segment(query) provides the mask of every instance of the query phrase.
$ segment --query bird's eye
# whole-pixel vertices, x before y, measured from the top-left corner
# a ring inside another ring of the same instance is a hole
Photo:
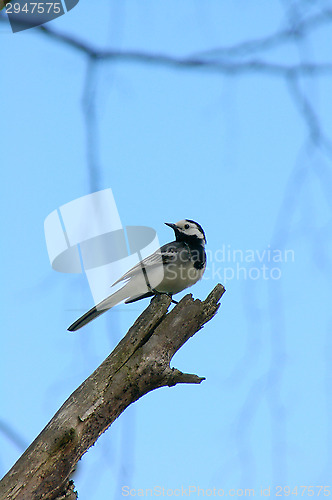
[[[189,224],[185,224],[184,228],[187,229],[189,229],[190,225],[189,227]]]

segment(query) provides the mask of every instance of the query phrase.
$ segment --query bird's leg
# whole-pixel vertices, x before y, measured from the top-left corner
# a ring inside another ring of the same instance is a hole
[[[172,298],[172,294],[171,293],[161,292],[157,291],[156,289],[150,288],[150,291],[156,295],[161,295],[165,294],[166,295],[170,298],[172,303],[177,304],[178,304],[178,301],[176,301]]]

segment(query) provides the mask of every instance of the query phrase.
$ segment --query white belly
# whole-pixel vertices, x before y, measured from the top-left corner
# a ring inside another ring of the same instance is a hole
[[[174,294],[178,293],[190,286],[194,285],[197,281],[201,279],[205,269],[196,269],[191,262],[187,264],[181,264],[180,266],[170,265],[164,270],[164,276],[162,280],[158,286],[156,286],[157,291],[162,292]]]

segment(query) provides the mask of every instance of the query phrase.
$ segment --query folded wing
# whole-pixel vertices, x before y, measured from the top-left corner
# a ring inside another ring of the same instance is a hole
[[[150,270],[158,266],[162,266],[171,262],[176,258],[176,250],[179,245],[176,241],[165,245],[149,256],[144,259],[134,266],[129,270],[120,278],[115,282],[111,285],[113,286],[119,283],[130,279],[138,275],[143,272],[143,269],[145,269],[149,275]]]

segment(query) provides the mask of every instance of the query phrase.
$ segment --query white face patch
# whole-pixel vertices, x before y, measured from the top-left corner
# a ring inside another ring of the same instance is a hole
[[[176,223],[177,228],[184,234],[188,236],[193,236],[197,237],[197,238],[205,241],[204,233],[202,231],[198,224],[192,221],[190,221],[185,219]]]

